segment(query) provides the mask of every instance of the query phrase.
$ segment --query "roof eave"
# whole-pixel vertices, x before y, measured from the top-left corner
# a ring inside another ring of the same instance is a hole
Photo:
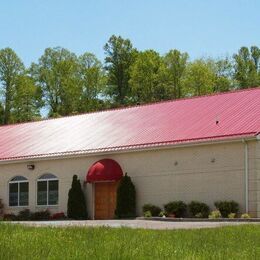
[[[73,158],[86,157],[106,155],[111,154],[126,153],[146,151],[151,151],[165,149],[173,149],[183,147],[188,147],[206,145],[210,145],[226,143],[243,142],[245,141],[260,140],[260,133],[252,135],[248,135],[231,138],[216,139],[204,140],[199,140],[187,142],[180,142],[172,144],[146,144],[141,146],[128,148],[123,147],[116,150],[108,150],[110,149],[100,151],[96,151],[92,152],[88,151],[73,152],[58,154],[47,155],[41,156],[37,156],[18,158],[12,158],[8,159],[0,160],[0,164],[9,164],[20,163],[40,161],[53,160]]]

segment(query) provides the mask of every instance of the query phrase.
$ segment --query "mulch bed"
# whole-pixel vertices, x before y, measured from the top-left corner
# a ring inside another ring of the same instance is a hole
[[[179,222],[260,222],[260,218],[250,218],[246,219],[240,218],[236,218],[232,219],[228,218],[210,219],[206,218],[180,218],[164,217],[139,217],[135,219],[142,220],[147,220],[160,221]]]

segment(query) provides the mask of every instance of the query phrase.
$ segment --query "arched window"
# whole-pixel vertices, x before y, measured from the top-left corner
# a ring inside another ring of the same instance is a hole
[[[9,206],[28,206],[29,190],[29,184],[28,179],[22,176],[16,176],[9,181]]]
[[[43,174],[37,181],[37,205],[41,206],[45,206],[58,205],[58,185],[59,185],[57,177],[55,175],[51,174],[47,173],[49,174]]]

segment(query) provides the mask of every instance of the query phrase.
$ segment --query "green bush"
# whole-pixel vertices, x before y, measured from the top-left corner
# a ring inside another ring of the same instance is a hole
[[[187,209],[187,205],[182,201],[173,201],[164,205],[164,208],[168,216],[169,215],[174,215],[176,217],[184,217],[185,214]]]
[[[152,216],[156,217],[159,216],[160,212],[161,212],[161,208],[152,204],[145,204],[142,209],[143,209],[143,213],[147,211],[150,211]]]
[[[230,213],[234,213],[237,214],[239,210],[239,206],[238,203],[232,200],[233,201],[216,201],[214,204],[218,210],[219,210],[222,216],[222,217],[227,218]]]
[[[194,215],[196,216],[193,217],[198,218],[204,218],[203,214],[200,212]]]
[[[2,199],[0,199],[0,216],[4,215],[3,214],[4,205],[2,201]]]
[[[31,220],[49,220],[51,215],[48,209],[46,210],[40,211],[32,213],[31,216]]]
[[[159,217],[166,217],[166,215],[167,215],[165,211],[161,211],[159,214]]]
[[[132,182],[130,177],[126,173],[121,180],[117,189],[117,202],[116,207],[115,214],[117,218],[131,218],[136,216],[136,193],[134,184]]]
[[[55,214],[51,215],[50,219],[53,220],[65,220],[66,218],[65,214],[63,213],[65,212],[56,212],[58,213],[53,213]]]
[[[11,213],[7,214],[4,214],[3,219],[5,221],[16,221],[17,220],[17,216],[15,214]]]
[[[20,211],[17,216],[16,219],[20,221],[26,221],[31,220],[31,213],[29,209],[25,209],[21,211]]]
[[[68,218],[74,219],[78,220],[87,219],[87,210],[85,198],[84,194],[81,187],[80,180],[79,180],[77,175],[74,175],[73,177],[71,189],[69,191],[68,197],[67,212]]]
[[[194,201],[192,201],[188,206],[190,212],[192,216],[192,217],[207,218],[209,214],[209,206],[206,204],[202,202]]]
[[[148,218],[151,217],[152,217],[152,215],[150,211],[145,211],[144,213],[144,217]]]
[[[245,213],[241,215],[241,218],[246,219],[248,219],[252,217],[247,213]]]
[[[220,211],[219,210],[215,210],[210,213],[208,218],[211,219],[218,219],[222,217]]]
[[[236,214],[234,213],[230,213],[228,216],[229,219],[234,219],[236,216]]]

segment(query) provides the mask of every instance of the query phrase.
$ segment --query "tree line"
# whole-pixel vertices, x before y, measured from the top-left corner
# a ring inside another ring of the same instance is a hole
[[[16,53],[10,48],[0,49],[0,124],[6,124],[30,121],[41,119],[41,109],[45,108],[50,118],[106,109],[134,104],[138,104],[207,94],[251,87],[260,85],[260,50],[257,46],[247,47],[242,47],[233,56],[218,59],[206,58],[191,60],[188,53],[173,49],[162,55],[153,50],[140,51],[135,48],[129,39],[125,39],[120,36],[112,35],[104,47],[105,58],[103,64],[94,54],[87,52],[78,56],[66,49],[60,47],[52,48],[47,48],[37,62],[26,67]]]

